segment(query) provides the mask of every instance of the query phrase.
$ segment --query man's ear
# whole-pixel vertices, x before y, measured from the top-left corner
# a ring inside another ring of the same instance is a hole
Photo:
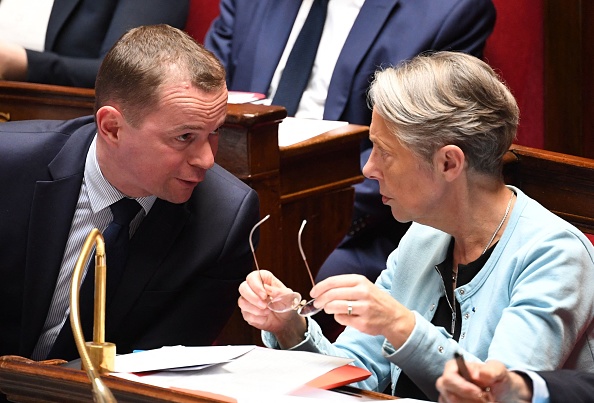
[[[119,111],[119,110],[112,106],[103,106],[96,112],[96,119],[98,131],[98,135],[108,142],[117,142],[119,138],[119,132],[124,123],[124,117]]]
[[[434,161],[438,171],[447,181],[452,181],[460,176],[464,170],[465,166],[465,156],[463,151],[458,146],[452,145],[446,145],[438,150],[435,154]]]

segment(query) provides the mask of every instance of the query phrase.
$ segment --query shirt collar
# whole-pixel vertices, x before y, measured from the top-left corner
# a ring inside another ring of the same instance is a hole
[[[129,197],[113,187],[103,175],[99,166],[96,154],[96,134],[87,153],[84,174],[84,178],[91,206],[93,213],[97,213],[107,207],[124,197]],[[152,195],[151,196],[134,198],[142,207],[146,216],[156,200],[156,196]]]

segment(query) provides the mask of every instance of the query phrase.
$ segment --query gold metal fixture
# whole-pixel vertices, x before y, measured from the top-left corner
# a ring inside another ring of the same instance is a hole
[[[105,342],[105,311],[106,289],[106,268],[105,243],[102,234],[98,229],[94,228],[88,235],[83,245],[74,269],[71,285],[70,300],[70,320],[75,342],[81,358],[82,367],[86,372],[91,382],[94,400],[98,403],[107,403],[116,402],[116,399],[100,378],[100,374],[105,374],[114,370],[116,349],[115,344]],[[79,292],[82,275],[86,264],[92,251],[93,244],[95,244],[95,280],[94,313],[93,342],[85,342],[80,319],[79,300]]]

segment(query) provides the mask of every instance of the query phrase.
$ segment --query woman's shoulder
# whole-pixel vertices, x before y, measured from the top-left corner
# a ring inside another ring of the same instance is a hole
[[[525,194],[520,190],[515,187],[518,197],[516,207],[512,213],[510,220],[516,233],[521,233],[523,238],[540,238],[573,237],[578,238],[581,242],[588,241],[583,232],[569,222],[554,213],[535,200]]]

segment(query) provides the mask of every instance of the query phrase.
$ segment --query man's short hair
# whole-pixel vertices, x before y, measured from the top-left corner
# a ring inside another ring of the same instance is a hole
[[[138,126],[146,114],[159,103],[159,90],[162,84],[178,80],[187,80],[197,89],[207,92],[220,91],[225,85],[225,69],[215,56],[183,31],[165,24],[136,27],[130,30],[118,40],[104,58],[98,73],[95,88],[96,97],[95,112],[102,106],[113,104],[118,106],[128,122],[134,126]]]

